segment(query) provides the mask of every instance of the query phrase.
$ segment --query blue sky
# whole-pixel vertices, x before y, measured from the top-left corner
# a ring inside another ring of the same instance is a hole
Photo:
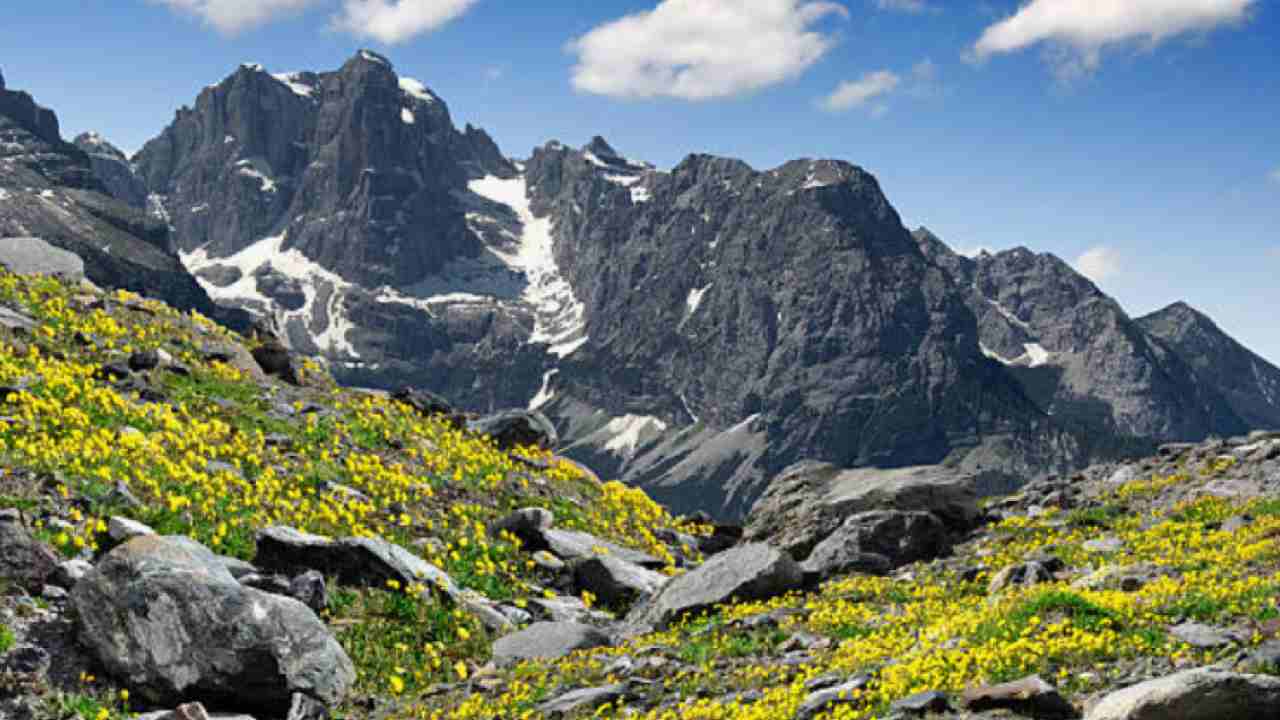
[[[1090,0],[575,0],[513,3],[484,0],[50,0],[9,8],[0,30],[0,65],[11,88],[27,89],[59,113],[66,137],[91,128],[132,152],[171,120],[175,109],[249,60],[274,71],[334,69],[362,46],[388,54],[401,74],[420,79],[448,101],[457,123],[484,126],[513,157],[554,138],[576,146],[599,132],[625,154],[667,167],[694,151],[736,156],[764,169],[798,157],[836,157],[874,172],[908,225],[925,224],[957,249],[1025,247],[1054,253],[1083,269],[1136,316],[1181,299],[1207,312],[1245,344],[1280,364],[1280,122],[1280,5],[1273,0],[1128,0],[1121,10],[1098,11]]]

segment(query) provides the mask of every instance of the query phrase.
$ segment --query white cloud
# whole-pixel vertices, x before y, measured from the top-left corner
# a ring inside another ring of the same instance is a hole
[[[821,101],[821,105],[824,109],[834,112],[842,111],[861,106],[876,98],[881,97],[893,91],[900,83],[900,77],[887,69],[864,74],[859,80],[841,82],[835,90]],[[872,109],[877,117],[885,112],[882,105]]]
[[[464,14],[478,0],[343,0],[343,11],[332,19],[334,27],[360,37],[371,38],[387,44],[397,44],[436,29]]]
[[[880,10],[897,11],[917,14],[936,9],[930,3],[925,0],[875,0],[876,5]]]
[[[315,4],[318,0],[150,0],[153,2],[167,6],[175,10],[196,16],[223,34],[232,35],[247,29],[267,23],[281,16],[300,11]]]
[[[652,10],[631,14],[597,27],[570,42],[566,48],[579,59],[572,72],[572,83],[577,90],[616,97],[635,98],[669,97],[690,100],[702,100],[734,96],[793,79],[820,59],[834,44],[833,37],[813,28],[826,16],[849,16],[843,5],[823,0],[664,0]]]
[[[1169,38],[1189,32],[1206,31],[1224,24],[1243,22],[1256,0],[1132,0],[1100,2],[1096,0],[1030,0],[1014,14],[987,27],[971,50],[972,58],[981,60],[996,54],[1015,52],[1045,42],[1053,46],[1046,56],[1063,79],[1095,71],[1100,64],[1102,50],[1110,46],[1135,41],[1144,41],[1151,48]]]
[[[1122,259],[1119,253],[1113,248],[1106,246],[1095,246],[1082,253],[1075,262],[1076,270],[1098,284],[1119,274],[1122,268]]]

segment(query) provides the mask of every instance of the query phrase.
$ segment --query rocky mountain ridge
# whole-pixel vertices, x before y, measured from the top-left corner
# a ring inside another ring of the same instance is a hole
[[[400,77],[385,56],[361,50],[334,73],[274,73],[250,63],[206,90],[132,160],[154,218],[173,227],[173,244],[207,293],[223,305],[269,316],[287,347],[324,357],[344,385],[391,388],[409,384],[443,394],[464,407],[485,412],[513,406],[537,407],[554,419],[569,454],[647,491],[677,509],[741,518],[777,475],[799,460],[821,460],[844,466],[946,465],[967,473],[982,492],[999,492],[1032,477],[1149,450],[1160,441],[1195,439],[1280,423],[1274,404],[1244,415],[1195,363],[1127,317],[1115,302],[1057,258],[1013,251],[975,260],[957,255],[927,233],[909,234],[873,176],[857,166],[832,160],[798,160],[764,172],[732,159],[693,154],[668,172],[625,157],[599,136],[580,149],[550,141],[523,160],[506,159],[482,129],[456,130],[445,102],[418,81]],[[101,151],[103,173],[121,170]]]

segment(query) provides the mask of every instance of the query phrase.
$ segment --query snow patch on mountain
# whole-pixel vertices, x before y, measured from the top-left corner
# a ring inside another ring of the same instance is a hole
[[[543,376],[541,386],[538,392],[531,400],[528,405],[528,410],[537,410],[551,401],[554,397],[555,393],[551,386],[551,382],[554,376],[559,373],[559,368],[546,371]]]
[[[204,247],[180,255],[180,259],[209,295],[219,304],[247,308],[260,313],[272,312],[282,328],[298,321],[305,327],[319,348],[330,353],[356,358],[361,357],[347,337],[354,327],[344,308],[345,291],[351,288],[351,284],[309,258],[295,248],[284,249],[287,232],[264,238],[228,257],[210,257]],[[305,299],[302,307],[292,311],[277,307],[258,287],[258,274],[273,271],[298,282]],[[220,287],[202,278],[199,271],[216,267],[234,268],[239,271],[239,278],[228,286]],[[316,302],[322,295],[327,298],[322,313],[316,313]]]
[[[399,86],[405,93],[414,98],[428,103],[432,103],[436,102],[436,98],[432,92],[421,82],[413,78],[401,77],[399,80]]]
[[[316,88],[303,82],[301,78],[301,73],[287,73],[273,74],[272,77],[284,84],[297,95],[307,98],[312,98],[316,92]]]
[[[521,297],[534,308],[536,320],[531,342],[548,344],[550,353],[562,358],[569,356],[587,341],[585,333],[585,307],[575,297],[571,286],[560,274],[553,252],[552,219],[548,217],[537,218],[532,211],[528,197],[526,179],[522,176],[510,179],[489,176],[469,182],[469,189],[476,194],[514,210],[521,224],[521,235],[513,251],[503,248],[489,248],[491,252],[512,269],[523,275],[525,284]]]
[[[703,287],[691,289],[687,299],[687,315],[692,316],[699,308],[706,293],[710,288],[711,283]]]
[[[603,444],[603,448],[625,458],[630,458],[634,456],[638,448],[661,436],[668,428],[666,423],[653,416],[629,415],[613,418],[599,432],[607,434],[611,437]]]

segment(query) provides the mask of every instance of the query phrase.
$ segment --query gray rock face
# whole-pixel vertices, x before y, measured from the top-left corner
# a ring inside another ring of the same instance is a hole
[[[494,251],[511,253],[522,223],[510,209],[471,191],[468,183],[485,177],[512,178],[517,172],[482,129],[454,127],[447,103],[415,80],[399,76],[385,57],[362,50],[334,72],[274,74],[249,64],[204,91],[134,157],[138,172],[152,194],[152,212],[168,217],[188,265],[223,304],[275,317],[289,346],[298,352],[327,356],[343,384],[390,389],[408,384],[439,392],[464,407],[481,410],[526,406],[544,370],[546,347],[528,346],[534,326],[531,311],[518,298],[531,279],[500,261]],[[261,260],[247,265],[232,256],[260,241],[275,245]],[[477,223],[501,228],[512,234],[482,238]],[[253,292],[242,293],[228,286],[246,275]],[[481,276],[480,287],[470,287],[468,279]]]
[[[1159,311],[1139,318],[1135,321],[1151,336],[1160,340],[1191,367],[1199,381],[1220,394],[1236,416],[1251,428],[1273,429],[1280,428],[1280,369],[1249,350],[1228,335],[1204,314],[1184,303],[1175,303]]]
[[[624,174],[595,155],[553,143],[535,150],[525,170],[537,210],[555,217],[556,256],[575,294],[585,305],[587,343],[560,364],[549,414],[563,418],[562,433],[571,444],[580,438],[571,425],[594,434],[591,418],[597,409],[607,416],[648,415],[682,430],[697,419],[708,431],[696,444],[679,441],[675,430],[609,465],[579,449],[582,459],[640,486],[678,511],[707,510],[720,517],[741,517],[775,474],[802,458],[817,458],[842,466],[931,464],[987,446],[990,467],[1016,472],[1029,465],[1070,464],[1073,441],[1051,430],[1052,422],[1029,406],[1001,368],[988,366],[978,349],[975,321],[944,271],[927,261],[870,174],[850,163],[799,160],[763,173],[735,160],[694,154],[667,173],[641,171]]]
[[[0,239],[0,263],[11,272],[21,275],[54,275],[73,280],[84,279],[84,261],[74,253],[51,246],[42,239],[33,237],[9,237]]]
[[[161,299],[183,311],[193,309],[239,329],[248,325],[246,315],[220,309],[182,266],[171,248],[168,224],[109,195],[108,189],[95,175],[91,156],[75,146],[62,140],[55,112],[37,105],[28,93],[0,89],[0,237],[40,237],[54,247],[76,254],[83,262],[83,273],[99,287],[122,288]]]
[[[744,537],[749,541],[767,541],[804,559],[819,542],[831,535],[850,515],[875,510],[917,511],[931,513],[951,531],[969,530],[980,517],[977,501],[983,480],[981,476],[940,467],[920,467],[891,470],[867,469],[842,470],[830,464],[802,463],[789,468],[771,483],[766,493],[756,502],[749,515]]]
[[[663,566],[663,561],[648,554],[615,544],[585,532],[559,529],[549,529],[541,534],[542,543],[535,543],[529,547],[533,550],[545,549],[562,559],[568,561],[581,560],[605,555],[647,568],[659,568]]]
[[[1108,695],[1086,715],[1086,720],[1274,720],[1280,717],[1280,679],[1268,676],[1239,674],[1206,668],[1200,668],[1141,683]]]
[[[890,510],[859,513],[849,516],[841,526],[816,546],[802,564],[806,577],[812,582],[856,571],[874,574],[884,574],[904,565],[937,557],[949,552],[951,546],[946,527],[936,516],[928,512],[906,512]]]
[[[637,626],[652,626],[661,630],[684,615],[700,612],[712,606],[732,600],[747,601],[768,599],[798,588],[803,580],[801,568],[787,553],[761,543],[741,545],[715,556],[699,567],[672,579],[651,600],[636,607],[627,617],[628,622]]]
[[[152,703],[171,705],[195,699],[217,707],[283,715],[288,711],[294,693],[303,693],[331,706],[341,700],[356,677],[351,661],[313,612],[299,602],[240,586],[213,553],[186,537],[141,536],[113,550],[73,589],[71,597],[81,623],[81,639],[114,676]]]
[[[145,184],[135,173],[125,154],[96,132],[87,132],[79,135],[72,141],[74,145],[88,155],[93,173],[109,195],[134,208],[145,209],[147,205],[147,192]]]
[[[499,638],[493,645],[493,661],[501,666],[534,659],[556,659],[575,651],[609,645],[609,637],[597,628],[573,622],[539,622],[517,632]]]

